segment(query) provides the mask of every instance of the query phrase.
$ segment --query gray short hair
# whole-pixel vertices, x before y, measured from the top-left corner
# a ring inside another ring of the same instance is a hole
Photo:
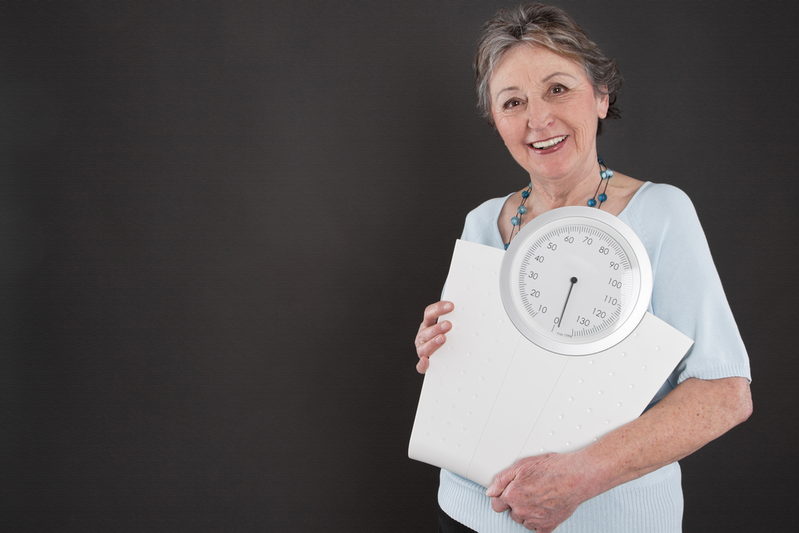
[[[620,118],[620,113],[615,104],[618,91],[622,83],[622,76],[614,60],[606,57],[597,46],[566,12],[556,7],[539,4],[525,4],[513,9],[502,9],[485,25],[477,46],[474,63],[478,97],[478,109],[493,126],[489,88],[489,80],[499,62],[510,49],[523,43],[542,47],[582,65],[593,87],[596,94],[608,94],[609,106],[606,119]],[[601,134],[602,120],[599,120],[597,134]]]

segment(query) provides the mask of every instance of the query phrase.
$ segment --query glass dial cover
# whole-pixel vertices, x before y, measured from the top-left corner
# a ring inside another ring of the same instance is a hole
[[[631,334],[647,311],[652,293],[652,273],[648,255],[643,244],[635,233],[617,217],[598,209],[586,207],[565,207],[549,211],[528,222],[513,239],[504,256],[500,273],[500,291],[504,307],[509,317],[521,334],[540,347],[558,354],[576,356],[592,354],[612,347]]]

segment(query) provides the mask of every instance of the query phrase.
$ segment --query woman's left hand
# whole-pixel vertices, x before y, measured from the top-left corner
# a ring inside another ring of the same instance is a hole
[[[587,497],[583,497],[585,477],[581,469],[575,464],[576,454],[549,454],[522,459],[496,476],[487,493],[491,500],[493,510],[500,513],[510,509],[510,517],[528,529],[535,530],[541,533],[549,533],[567,519]]]
[[[535,529],[540,533],[549,533],[570,516],[581,503],[623,483],[630,481],[683,458],[748,418],[753,410],[748,379],[741,377],[731,377],[714,380],[686,379],[654,406],[635,420],[609,433],[582,450],[565,454],[552,453],[523,459],[497,475],[486,494],[492,499],[492,508],[499,513],[509,510],[512,519],[530,529]]]

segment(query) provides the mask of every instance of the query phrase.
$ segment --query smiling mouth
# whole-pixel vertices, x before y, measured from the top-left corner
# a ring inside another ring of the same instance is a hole
[[[565,134],[564,136],[556,137],[543,141],[536,142],[529,144],[535,149],[547,149],[553,147],[558,144],[564,141],[567,137]]]

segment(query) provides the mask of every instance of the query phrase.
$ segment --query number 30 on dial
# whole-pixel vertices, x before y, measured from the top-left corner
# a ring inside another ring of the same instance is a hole
[[[600,210],[584,207],[565,207],[550,211],[533,219],[514,237],[503,259],[500,275],[500,290],[504,307],[515,327],[533,343],[551,352],[575,356],[592,354],[612,347],[631,334],[647,311],[652,291],[652,275],[650,262],[643,244],[634,232],[616,217]]]

